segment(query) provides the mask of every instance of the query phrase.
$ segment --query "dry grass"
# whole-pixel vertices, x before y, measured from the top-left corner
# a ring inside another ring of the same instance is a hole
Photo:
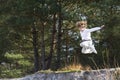
[[[90,66],[83,66],[80,64],[72,64],[68,65],[62,68],[57,70],[58,71],[53,71],[49,69],[50,70],[42,70],[37,72],[49,73],[53,73],[52,72],[56,73],[67,72],[73,72],[78,71],[76,72],[83,70],[92,70]]]
[[[76,71],[87,70],[91,70],[91,67],[89,66],[83,66],[80,64],[71,64],[69,65],[68,65],[60,69],[59,71]]]

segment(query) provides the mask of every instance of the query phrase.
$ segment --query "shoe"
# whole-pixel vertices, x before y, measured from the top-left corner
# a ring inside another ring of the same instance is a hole
[[[97,54],[97,52],[95,48],[94,47],[90,47],[90,48],[92,52],[93,53]]]
[[[92,52],[95,54],[97,54],[97,52]]]

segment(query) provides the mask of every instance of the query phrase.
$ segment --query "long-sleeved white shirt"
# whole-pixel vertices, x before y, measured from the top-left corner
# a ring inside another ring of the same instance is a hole
[[[91,32],[93,32],[101,29],[101,27],[94,27],[96,28],[86,29],[82,31],[80,31],[80,33],[82,40],[92,40],[91,37]]]

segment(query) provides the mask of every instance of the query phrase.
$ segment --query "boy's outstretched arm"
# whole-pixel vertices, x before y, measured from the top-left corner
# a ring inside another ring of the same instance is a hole
[[[89,29],[90,32],[93,32],[101,29],[105,27],[103,24],[102,26]]]

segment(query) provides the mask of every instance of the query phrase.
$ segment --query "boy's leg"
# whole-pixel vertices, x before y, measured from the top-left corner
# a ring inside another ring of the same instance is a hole
[[[89,48],[82,47],[82,48],[81,52],[85,54],[89,54],[92,53],[91,49]]]
[[[97,54],[97,52],[93,44],[91,46],[90,44],[90,49],[91,49],[93,53]]]
[[[89,47],[89,43],[90,45],[89,41],[85,41],[85,42],[80,43],[81,48],[82,46],[82,51],[80,52],[87,54],[88,53],[92,53],[91,49]]]

